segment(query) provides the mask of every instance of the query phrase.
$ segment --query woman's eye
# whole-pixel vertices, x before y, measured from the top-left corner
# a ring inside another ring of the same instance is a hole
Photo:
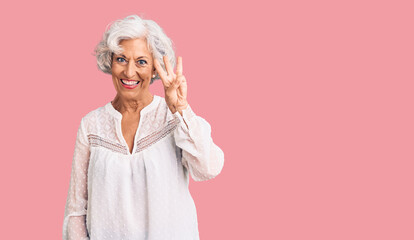
[[[143,65],[147,64],[147,61],[143,60],[139,60],[137,61],[139,65]],[[117,57],[119,58],[116,58],[118,62],[122,62],[127,61],[123,58],[121,57]]]
[[[119,62],[121,62],[120,59],[124,60],[126,59],[118,57],[117,60]]]
[[[139,60],[138,63],[142,65],[146,64],[147,62],[144,60]]]

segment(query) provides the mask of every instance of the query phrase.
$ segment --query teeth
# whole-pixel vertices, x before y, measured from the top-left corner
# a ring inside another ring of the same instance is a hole
[[[127,85],[137,85],[139,81],[130,81],[122,79],[121,80],[122,82]]]

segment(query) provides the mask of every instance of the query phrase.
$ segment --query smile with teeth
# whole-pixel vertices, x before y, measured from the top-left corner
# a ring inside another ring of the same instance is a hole
[[[141,81],[137,81],[133,80],[133,81],[128,80],[120,79],[123,84],[132,86],[136,85]]]

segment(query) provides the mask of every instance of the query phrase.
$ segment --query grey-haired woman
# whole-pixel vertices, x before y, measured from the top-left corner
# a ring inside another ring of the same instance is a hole
[[[63,239],[118,240],[124,239],[173,240],[194,240],[199,238],[196,208],[188,187],[190,174],[194,181],[205,181],[213,178],[221,172],[224,162],[224,153],[211,139],[211,127],[207,121],[194,113],[187,100],[187,82],[183,74],[182,57],[176,58],[171,41],[154,21],[142,19],[134,14],[112,23],[95,50],[98,66],[101,71],[112,75],[112,81],[117,93],[113,100],[83,116],[79,124],[72,163],[71,177],[65,209],[63,227]],[[148,87],[157,79],[161,79],[165,90],[165,98],[152,94]]]

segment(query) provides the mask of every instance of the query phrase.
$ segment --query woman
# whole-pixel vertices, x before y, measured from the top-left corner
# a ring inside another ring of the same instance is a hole
[[[119,240],[124,239],[178,239],[199,239],[196,209],[188,188],[190,174],[195,181],[205,181],[213,178],[221,172],[224,162],[224,152],[212,142],[211,128],[208,122],[193,112],[187,100],[187,84],[183,72],[182,58],[178,56],[176,72],[172,71],[176,63],[171,41],[154,21],[142,19],[134,14],[123,19],[115,21],[106,32],[95,50],[99,69],[111,75],[117,94],[111,102],[88,113],[81,119],[77,134],[73,159],[70,183],[65,210],[63,228],[63,239]],[[149,87],[155,79],[161,78],[165,92],[165,98],[150,93]]]

